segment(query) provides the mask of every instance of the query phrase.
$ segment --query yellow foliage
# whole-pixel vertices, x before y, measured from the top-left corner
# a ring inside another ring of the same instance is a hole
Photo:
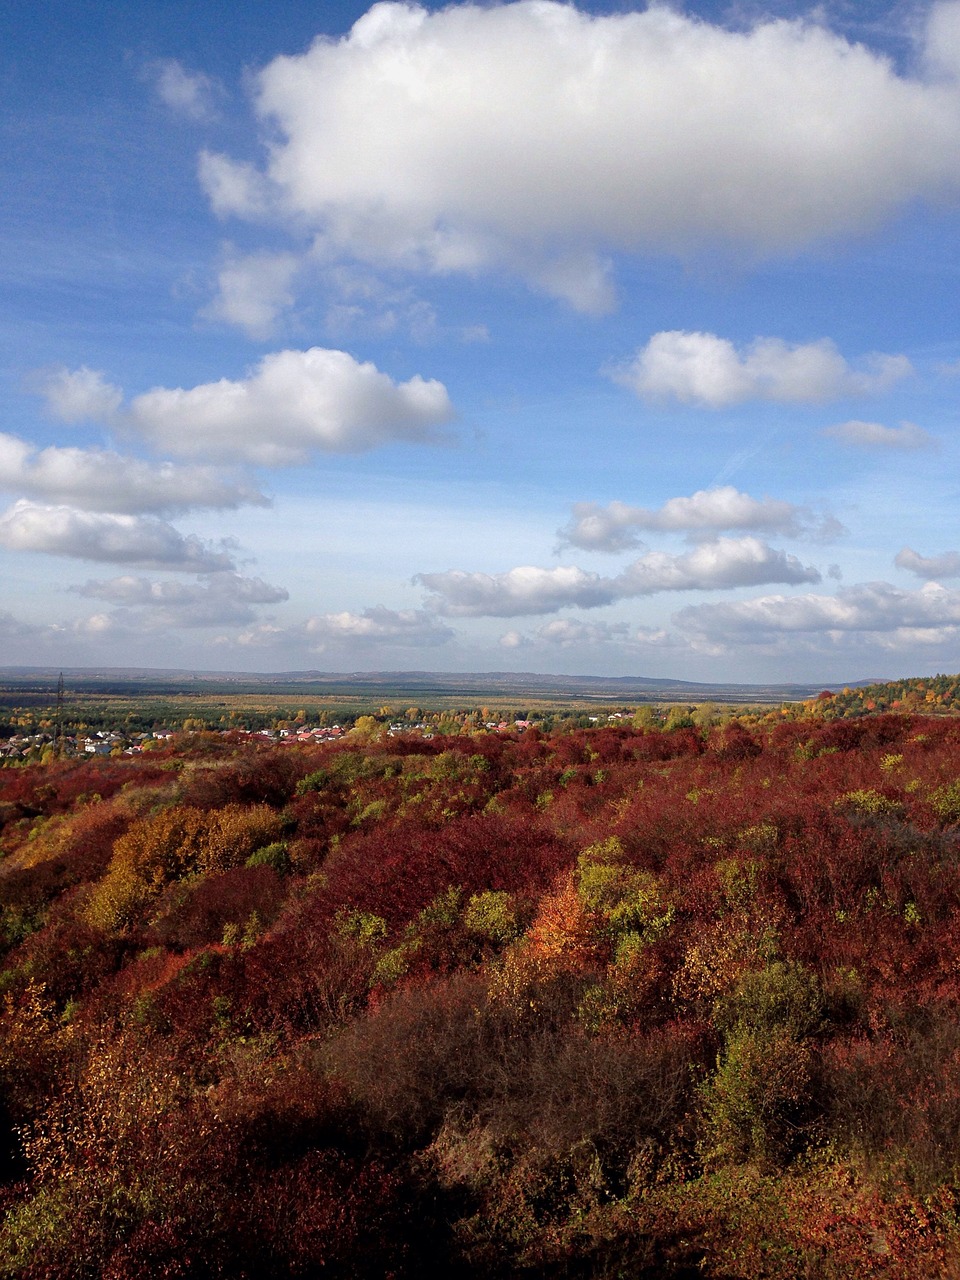
[[[590,922],[579,894],[574,873],[570,872],[562,877],[556,889],[544,896],[526,937],[527,944],[531,952],[546,959],[561,959],[575,961],[583,959],[590,948],[591,932]]]
[[[193,807],[177,806],[138,820],[116,841],[108,873],[93,891],[85,912],[89,922],[102,929],[120,928],[130,923],[133,913],[170,883],[191,874],[222,871],[244,864],[254,851],[274,841],[280,833],[279,817],[266,805],[247,807],[236,804],[208,813]]]
[[[536,985],[564,972],[579,970],[592,954],[592,932],[590,919],[579,896],[575,876],[572,871],[560,877],[553,891],[546,894],[527,933],[508,948],[491,984],[490,997],[494,1002],[522,1007],[531,1002],[530,992]]]

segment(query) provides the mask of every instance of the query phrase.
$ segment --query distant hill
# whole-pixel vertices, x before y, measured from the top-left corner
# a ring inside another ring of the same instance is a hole
[[[800,701],[817,696],[823,684],[758,684],[712,683],[633,676],[621,677],[552,675],[530,672],[455,673],[423,671],[329,673],[318,671],[258,672],[199,671],[153,668],[64,668],[63,676],[74,685],[98,691],[134,694],[144,692],[171,694],[199,686],[227,686],[234,694],[260,690],[344,694],[359,693],[391,699],[437,694],[477,698],[534,700],[538,697],[589,699],[600,702],[679,701],[765,702]],[[0,680],[9,686],[42,687],[55,684],[60,674],[59,667],[0,667]],[[856,688],[874,681],[847,682],[845,688]]]

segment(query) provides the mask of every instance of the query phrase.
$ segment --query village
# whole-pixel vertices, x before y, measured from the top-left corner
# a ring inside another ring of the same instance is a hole
[[[185,732],[202,731],[238,740],[287,745],[300,745],[335,742],[349,734],[365,738],[375,731],[389,737],[416,735],[430,741],[441,728],[431,720],[395,720],[384,724],[369,716],[330,725],[279,725],[256,729],[235,726],[228,728],[207,727],[202,724],[164,728],[140,732],[105,730],[61,733],[52,725],[35,732],[21,732],[0,740],[0,763],[47,761],[53,758],[90,756],[111,757],[134,756],[160,748]],[[485,720],[469,727],[493,733],[521,733],[543,722],[527,718]],[[594,726],[602,719],[610,723],[631,718],[623,712],[584,717]]]

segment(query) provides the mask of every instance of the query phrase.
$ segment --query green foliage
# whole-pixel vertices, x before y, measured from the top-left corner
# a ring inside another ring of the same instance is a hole
[[[277,840],[254,851],[246,861],[245,866],[249,868],[261,866],[267,866],[272,868],[280,874],[285,874],[289,872],[291,865],[287,842]]]
[[[503,891],[488,891],[471,896],[463,911],[463,926],[469,932],[498,945],[504,945],[518,934],[518,922],[515,906],[511,895]]]
[[[703,1085],[704,1127],[700,1150],[708,1164],[754,1161],[763,1165],[779,1163],[795,1149],[803,1136],[803,1121],[813,1085],[815,1056],[811,1038],[822,1020],[822,997],[816,979],[800,966],[778,961],[745,975],[734,993],[717,1004],[715,1018],[725,1038],[714,1075]]]
[[[622,845],[618,837],[610,837],[587,848],[578,858],[578,893],[585,907],[598,915],[616,945],[623,945],[626,939],[654,940],[670,928],[675,912],[673,906],[665,901],[661,885],[653,874],[624,863]]]
[[[930,804],[937,817],[943,825],[952,825],[960,822],[960,780],[937,788],[930,796]]]
[[[388,928],[386,921],[373,913],[354,910],[345,910],[338,913],[335,923],[336,932],[342,937],[354,939],[362,946],[369,946],[379,943],[387,936]]]
[[[320,792],[328,785],[331,779],[330,771],[325,768],[320,768],[303,777],[296,785],[296,795],[302,796],[312,792]]]
[[[841,796],[836,802],[838,807],[845,808],[860,815],[873,817],[900,816],[903,812],[902,803],[885,796],[877,790],[868,788],[850,791]]]

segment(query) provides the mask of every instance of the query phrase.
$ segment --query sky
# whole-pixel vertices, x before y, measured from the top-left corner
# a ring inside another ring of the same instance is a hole
[[[845,682],[960,670],[960,0],[629,4],[517,0],[499,5],[189,0],[37,0],[0,9],[0,665],[125,666],[254,671],[529,671],[735,682]]]

